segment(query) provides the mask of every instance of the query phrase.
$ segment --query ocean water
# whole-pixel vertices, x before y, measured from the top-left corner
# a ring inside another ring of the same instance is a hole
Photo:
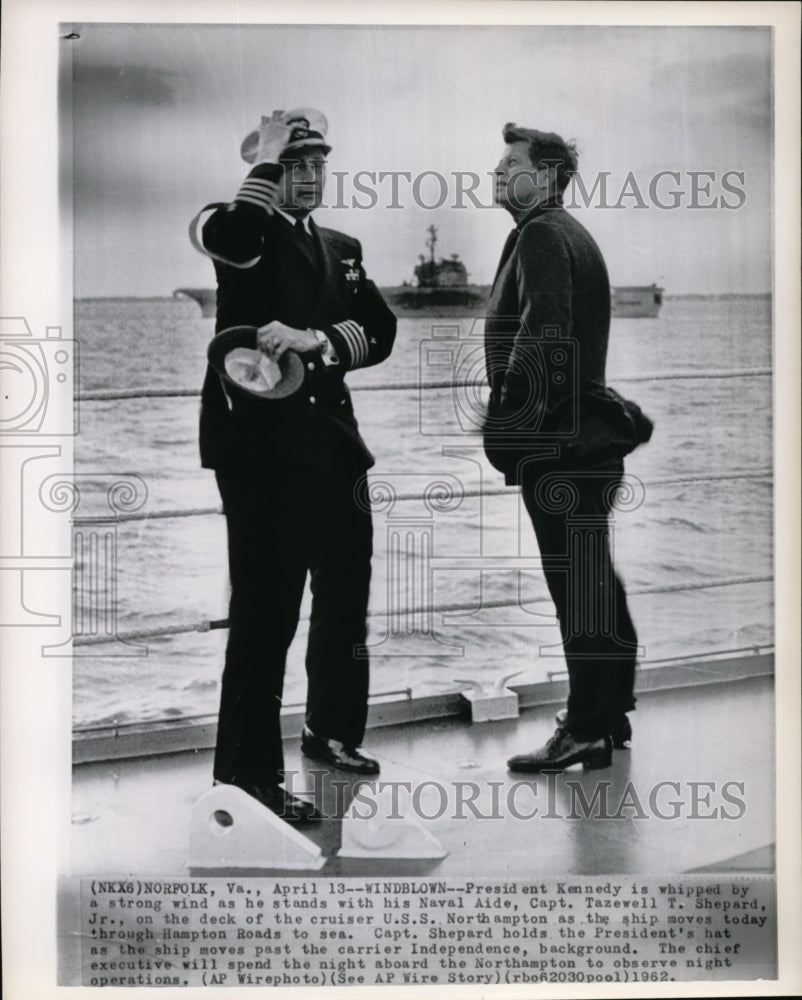
[[[370,628],[372,693],[411,689],[416,695],[457,690],[469,682],[489,685],[519,670],[526,681],[564,670],[557,629],[538,564],[535,540],[517,495],[483,459],[474,415],[483,393],[472,386],[482,376],[481,323],[450,318],[400,320],[395,353],[383,365],[348,376],[362,433],[374,453],[375,545]],[[616,566],[625,580],[642,650],[642,670],[657,660],[768,644],[773,641],[771,584],[760,582],[687,591],[682,586],[772,574],[772,480],[743,475],[771,471],[771,378],[675,379],[670,373],[766,368],[772,364],[771,305],[769,298],[668,298],[656,320],[614,319],[608,363],[608,383],[639,403],[655,422],[654,438],[626,461],[634,501],[613,519]],[[121,522],[117,528],[116,610],[119,632],[156,630],[225,617],[227,597],[225,525],[219,514],[157,519],[157,512],[219,506],[213,474],[200,468],[197,447],[197,397],[82,401],[75,470],[99,484],[110,476],[135,473],[146,485],[145,519]],[[80,389],[199,388],[214,324],[191,301],[122,299],[77,301],[74,332],[80,346]],[[214,713],[226,632],[213,631],[137,640],[139,655],[112,655],[101,647],[77,648],[74,667],[74,719],[77,726]],[[285,705],[304,702],[304,620],[288,657]],[[461,389],[417,389],[418,383],[449,380],[456,365]],[[402,606],[413,611],[387,618],[381,612]],[[412,382],[403,392],[381,387]]]

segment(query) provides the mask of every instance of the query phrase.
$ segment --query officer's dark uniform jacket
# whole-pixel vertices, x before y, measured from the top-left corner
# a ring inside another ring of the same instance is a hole
[[[491,293],[485,328],[486,369],[490,392],[484,446],[491,464],[504,473],[508,485],[519,482],[522,463],[550,453],[575,466],[595,463],[606,458],[625,455],[651,435],[651,424],[635,404],[626,401],[604,384],[610,317],[610,285],[603,257],[591,235],[555,201],[532,210],[508,237]]]
[[[303,358],[307,372],[303,389],[286,399],[248,402],[241,393],[235,399],[228,395],[218,374],[209,366],[202,390],[200,440],[202,466],[221,469],[275,460],[306,464],[321,470],[346,464],[356,471],[370,467],[374,460],[359,433],[349,392],[343,381],[347,371],[380,363],[391,354],[397,323],[374,284],[365,277],[360,242],[344,234],[311,224],[312,239],[301,237],[279,212],[271,214],[283,166],[263,163],[252,170],[232,203],[208,207],[217,209],[202,228],[203,248],[213,257],[218,281],[216,331],[239,325],[260,327],[276,319],[293,328],[321,330],[328,338],[339,363],[326,366],[317,351]]]
[[[363,271],[360,243],[344,234],[312,226],[312,235],[301,234],[274,209],[282,165],[261,163],[252,170],[231,204],[216,204],[202,231],[203,249],[214,258],[217,277],[217,332],[235,326],[260,327],[276,319],[293,328],[317,330],[327,337],[338,363],[327,365],[319,350],[302,354],[306,379],[296,393],[281,399],[250,399],[246,392],[225,385],[210,365],[202,391],[200,441],[202,465],[215,469],[227,522],[230,578],[229,633],[222,683],[214,768],[215,779],[245,786],[268,787],[281,781],[283,769],[280,712],[287,649],[295,634],[306,577],[310,574],[313,596],[307,644],[307,724],[317,736],[355,747],[361,745],[367,713],[369,669],[364,649],[371,569],[372,525],[369,507],[357,500],[354,487],[373,460],[359,433],[344,376],[349,370],[376,364],[391,354],[397,321]]]

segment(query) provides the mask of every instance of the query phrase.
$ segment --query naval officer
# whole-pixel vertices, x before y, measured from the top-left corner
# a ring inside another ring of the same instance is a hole
[[[317,225],[311,215],[322,202],[329,146],[325,116],[311,108],[274,113],[243,141],[241,156],[253,166],[231,203],[216,203],[202,230],[202,249],[213,258],[217,280],[217,342],[234,328],[256,328],[254,344],[281,377],[298,370],[286,364],[290,357],[304,364],[298,390],[287,394],[265,392],[262,400],[236,388],[236,365],[226,367],[225,347],[211,351],[201,402],[200,443],[202,466],[214,470],[226,517],[231,595],[214,767],[215,781],[235,784],[291,823],[320,818],[312,806],[284,789],[280,711],[287,650],[295,634],[306,578],[310,579],[312,602],[306,658],[308,691],[301,752],[326,766],[362,775],[378,774],[379,763],[361,749],[366,724],[369,672],[365,643],[372,549],[372,515],[359,484],[374,460],[360,434],[344,376],[350,371],[384,362],[393,348],[397,322],[363,267],[361,246],[355,238]]]

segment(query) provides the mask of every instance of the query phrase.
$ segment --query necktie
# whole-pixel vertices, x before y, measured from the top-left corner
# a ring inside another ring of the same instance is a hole
[[[307,246],[311,246],[311,236],[306,228],[302,219],[301,218],[297,218],[294,226],[296,234],[302,243]]]
[[[304,223],[300,218],[297,218],[293,227],[296,235],[296,239],[299,246],[303,251],[305,256],[315,269],[319,270],[321,266],[321,252],[316,240],[310,231],[305,228]]]

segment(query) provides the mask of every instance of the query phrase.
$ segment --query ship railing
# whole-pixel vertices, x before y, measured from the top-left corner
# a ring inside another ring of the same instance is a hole
[[[119,631],[114,635],[102,634],[73,636],[73,646],[92,646],[154,638],[163,638],[192,633],[199,633],[228,628],[229,618],[209,618],[146,629]],[[391,609],[372,609],[368,611],[368,618],[387,618],[428,614],[453,614],[464,612],[475,614],[477,611],[517,607],[524,610],[530,605],[551,602],[550,596],[543,594],[528,598],[483,600],[480,607],[475,603],[463,603],[423,604]],[[729,587],[773,583],[772,575],[731,575],[726,577],[678,583],[627,587],[628,596],[637,597],[713,590]]]
[[[196,713],[152,720],[110,720],[76,726],[73,731],[73,763],[77,764],[213,749],[216,743],[217,713]],[[758,677],[767,678],[773,675],[773,645],[756,644],[751,646],[709,651],[702,656],[698,654],[650,660],[648,670],[640,670],[637,687],[638,695],[682,688],[706,687],[711,684],[750,682]],[[454,680],[443,689],[422,694],[409,687],[391,689],[369,694],[367,728],[381,728],[447,719],[464,720],[470,711],[461,682]],[[568,689],[567,670],[547,671],[545,678],[533,682],[504,678],[506,694],[513,696],[519,711],[564,704]],[[281,711],[283,739],[299,739],[305,722],[305,702],[283,702]]]
[[[714,371],[699,371],[693,370],[652,373],[625,374],[614,378],[615,384],[632,384],[659,381],[700,380],[713,380],[772,376],[771,368],[746,368]],[[83,402],[113,401],[152,398],[163,398],[200,397],[200,390],[195,388],[153,388],[141,387],[128,390],[101,389],[84,391],[76,395],[77,400]],[[386,382],[365,385],[354,385],[350,387],[352,392],[435,390],[440,389],[456,389],[460,386],[453,380],[434,381]]]
[[[166,638],[228,628],[228,618],[207,618],[108,634],[76,635],[71,639],[74,647],[100,646],[110,643],[134,643],[140,640]],[[551,601],[547,594],[524,600],[484,600],[480,609],[475,603],[442,603],[400,608],[369,610],[370,618],[391,618],[398,615],[475,613],[479,610],[529,606]],[[675,593],[698,592],[738,586],[773,584],[772,575],[757,574],[627,588],[632,597]],[[692,370],[621,375],[612,380],[615,384],[657,381],[738,379],[773,376],[772,369],[763,367],[708,371]],[[88,390],[78,394],[77,399],[83,402],[98,402],[158,398],[199,397],[199,390],[188,388],[160,389],[136,388],[128,390]],[[724,473],[698,473],[647,480],[646,486],[661,487],[746,479],[771,483],[772,471],[767,468],[759,470],[734,470]],[[208,507],[172,509],[117,514],[117,521],[124,522],[222,515],[222,507]],[[353,392],[390,391],[423,391],[458,388],[453,380],[398,382],[351,386]],[[769,644],[713,650],[704,654],[705,661],[729,663],[743,654],[769,662],[773,646]],[[515,494],[515,487],[465,490],[464,497],[489,497]],[[644,662],[651,668],[641,674],[657,674],[661,665],[681,664],[683,660],[699,660],[699,654],[692,657],[674,657]],[[370,698],[377,703],[400,696],[407,700],[412,697],[410,688],[397,691],[378,692]],[[396,501],[420,500],[420,494],[413,492],[398,492]],[[108,729],[107,725],[76,727],[76,734]],[[563,672],[548,672],[548,684],[559,679]],[[442,700],[443,695],[434,695],[423,701]],[[204,725],[212,718],[203,716]]]
[[[735,470],[725,473],[702,473],[673,477],[653,478],[643,482],[646,487],[662,487],[737,480],[770,480],[774,477],[770,468],[757,471],[743,470]],[[126,522],[217,515],[222,515],[223,511],[222,505],[208,507],[164,509],[143,512],[121,513],[117,515],[117,521],[121,523]],[[517,487],[490,487],[479,489],[465,489],[460,492],[460,497],[466,499],[516,495]],[[412,501],[420,499],[420,493],[401,491],[394,494],[395,501]]]

